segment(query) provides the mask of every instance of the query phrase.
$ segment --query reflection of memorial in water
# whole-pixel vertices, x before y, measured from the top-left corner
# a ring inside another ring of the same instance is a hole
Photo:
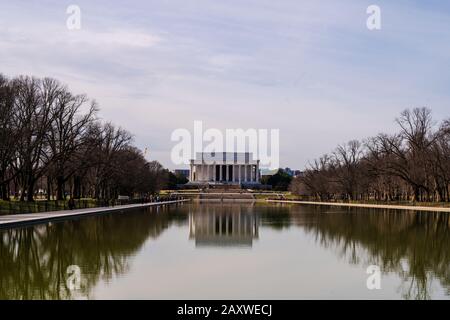
[[[234,205],[202,204],[189,214],[189,239],[195,239],[195,244],[197,247],[206,246],[234,246],[251,247],[254,239],[258,239],[258,229],[259,221],[258,216],[253,213],[252,207]]]

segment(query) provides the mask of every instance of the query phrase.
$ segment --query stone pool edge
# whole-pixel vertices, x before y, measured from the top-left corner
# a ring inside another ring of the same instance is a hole
[[[102,214],[139,208],[143,208],[152,206],[169,205],[169,204],[182,203],[191,200],[189,199],[184,199],[180,200],[175,200],[159,202],[156,202],[141,204],[121,205],[113,207],[101,207],[84,209],[68,210],[55,211],[38,213],[7,215],[0,216],[0,229],[4,229],[39,224],[51,221],[60,220],[65,220],[69,219]]]
[[[324,202],[303,201],[287,200],[265,200],[268,202],[277,203],[302,204],[332,206],[354,207],[367,208],[387,209],[402,210],[424,211],[431,212],[443,212],[450,213],[450,208],[438,207],[413,206],[397,205],[392,205],[370,204],[362,204],[346,203]]]

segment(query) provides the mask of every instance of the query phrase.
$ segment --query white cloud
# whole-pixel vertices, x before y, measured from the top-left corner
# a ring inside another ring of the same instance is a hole
[[[110,47],[128,47],[147,48],[155,46],[161,42],[162,38],[158,35],[147,32],[122,29],[109,31],[97,31],[87,28],[79,30],[66,30],[52,27],[48,27],[44,29],[36,29],[31,26],[24,28],[20,28],[14,27],[6,28],[0,31],[1,36],[0,45],[5,46],[34,44],[43,47],[47,45],[86,45],[104,48],[105,46]]]
[[[113,46],[136,47],[146,48],[154,46],[162,41],[161,37],[156,35],[144,32],[128,31],[117,30],[106,32],[94,32],[87,30],[76,30],[74,31],[68,31],[67,40],[71,45],[86,44],[93,46]]]

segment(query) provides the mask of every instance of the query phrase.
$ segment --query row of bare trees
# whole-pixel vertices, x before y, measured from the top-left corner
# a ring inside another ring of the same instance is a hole
[[[309,196],[319,200],[358,200],[403,201],[446,202],[450,201],[450,118],[438,124],[433,121],[430,108],[417,108],[403,111],[396,121],[399,127],[398,133],[392,134],[381,134],[361,142],[354,140],[337,147],[333,153],[324,155],[309,165],[303,176],[295,179],[291,185],[291,189],[294,193]]]
[[[167,171],[157,162],[147,162],[140,151],[132,145],[132,135],[127,131],[108,122],[102,122],[97,118],[98,108],[95,101],[91,101],[84,95],[73,94],[67,87],[55,79],[47,78],[41,79],[25,76],[9,79],[0,74],[0,193],[2,199],[9,200],[12,195],[22,200],[32,201],[36,197],[38,181],[47,199],[62,200],[69,194],[76,198],[89,197],[100,199],[110,199],[120,194],[129,195],[154,193],[160,189],[167,179]]]

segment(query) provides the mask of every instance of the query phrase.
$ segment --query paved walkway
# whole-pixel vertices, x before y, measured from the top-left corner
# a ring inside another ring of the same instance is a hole
[[[315,205],[336,206],[353,207],[372,208],[385,209],[408,210],[420,211],[437,212],[446,212],[450,213],[450,208],[438,207],[413,206],[399,205],[391,205],[369,204],[360,204],[346,203],[324,202],[300,201],[278,200],[266,200],[269,202],[283,203],[304,204]]]
[[[102,207],[81,209],[53,211],[49,212],[35,213],[24,214],[4,215],[0,215],[0,229],[16,226],[42,223],[47,221],[88,215],[121,211],[129,209],[170,204],[189,201],[187,198],[183,200],[178,200],[140,204],[121,205],[112,207]]]

